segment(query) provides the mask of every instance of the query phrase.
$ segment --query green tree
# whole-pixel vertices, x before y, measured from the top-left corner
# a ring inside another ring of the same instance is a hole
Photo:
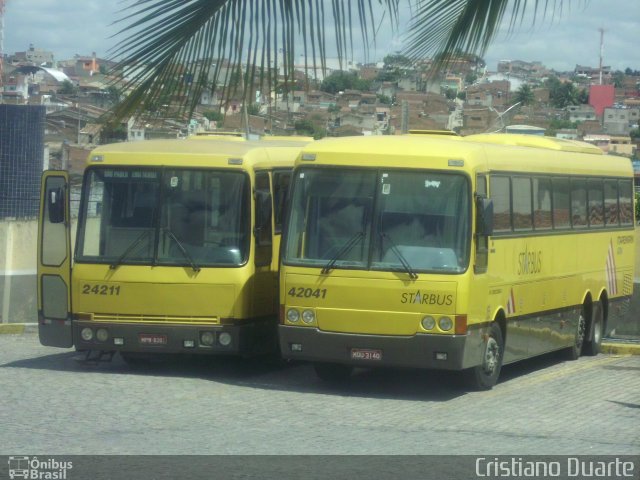
[[[139,110],[157,108],[162,96],[168,93],[175,99],[180,99],[182,110],[194,111],[205,88],[215,88],[224,71],[221,59],[228,60],[233,71],[243,66],[246,72],[284,67],[286,80],[294,79],[294,60],[302,53],[314,63],[311,68],[320,68],[326,58],[336,54],[325,47],[335,39],[338,57],[344,60],[355,45],[366,47],[373,44],[377,26],[383,20],[392,19],[392,28],[398,28],[400,11],[412,0],[334,1],[333,8],[326,8],[325,2],[314,0],[292,0],[277,2],[265,0],[141,0],[132,3],[123,13],[120,41],[113,50],[113,57],[123,59],[114,67],[129,95],[115,110],[116,117],[122,118]],[[479,58],[485,52],[503,23],[509,24],[511,29],[522,26],[521,20],[531,13],[544,13],[547,19],[554,18],[553,12],[562,12],[563,2],[552,2],[495,0],[489,1],[467,0],[424,0],[414,11],[404,50],[400,54],[411,59],[436,57],[435,68],[441,67],[462,51]],[[172,83],[186,67],[198,64],[199,71],[188,85],[183,82]],[[273,86],[278,80],[277,75],[261,75],[259,80]],[[539,21],[540,15],[531,15],[532,19]],[[279,52],[261,55],[254,52]],[[228,88],[223,94],[231,95]]]
[[[249,115],[259,115],[260,111],[260,105],[256,103],[248,105],[247,110]]]
[[[60,94],[67,95],[73,95],[77,93],[77,87],[71,82],[67,80],[64,80],[61,86],[58,90],[59,95]]]
[[[209,110],[210,111],[205,111],[201,114],[210,121],[214,121],[218,122],[223,120],[223,115],[221,112],[217,111],[213,111]]]
[[[370,86],[370,82],[359,78],[356,73],[340,71],[336,71],[323,80],[319,90],[329,93],[336,94],[341,91],[350,90],[368,91]]]
[[[527,84],[523,84],[516,92],[515,97],[515,102],[520,102],[522,106],[532,105],[535,101],[535,96],[531,86]]]
[[[547,80],[546,85],[549,90],[550,103],[557,108],[564,108],[571,105],[576,105],[588,103],[588,92],[584,89],[578,89],[573,82],[562,82],[556,77],[551,77]]]

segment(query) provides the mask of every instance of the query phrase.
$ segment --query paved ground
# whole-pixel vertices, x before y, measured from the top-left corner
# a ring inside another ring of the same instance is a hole
[[[41,347],[35,334],[18,335],[0,335],[0,454],[273,454],[487,454],[492,455],[561,454],[640,454],[640,356],[601,355],[567,363],[554,354],[504,368],[502,381],[490,392],[467,392],[447,375],[416,371],[359,371],[348,387],[330,387],[318,380],[308,364],[281,366],[262,362],[220,358],[203,361],[184,361],[132,370],[117,357],[109,364],[85,365],[74,351]]]

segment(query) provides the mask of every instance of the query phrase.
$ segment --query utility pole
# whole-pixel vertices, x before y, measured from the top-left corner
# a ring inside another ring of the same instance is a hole
[[[3,67],[4,47],[3,49],[4,31],[4,14],[5,0],[0,0],[0,101],[2,101],[3,93],[3,78],[4,72]]]
[[[600,36],[600,46],[599,67],[599,85],[603,85],[603,72],[602,70],[603,66],[603,62],[604,40],[604,30],[603,28],[599,28]]]

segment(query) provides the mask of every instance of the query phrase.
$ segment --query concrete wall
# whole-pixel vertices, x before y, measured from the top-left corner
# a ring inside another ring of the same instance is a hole
[[[36,274],[37,239],[37,222],[33,220],[23,221],[0,221],[0,323],[31,323],[37,321]]]

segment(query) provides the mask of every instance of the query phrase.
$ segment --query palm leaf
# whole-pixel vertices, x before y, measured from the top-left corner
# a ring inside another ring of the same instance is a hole
[[[536,25],[542,13],[542,20],[553,19],[556,13],[563,13],[563,0],[418,0],[415,13],[409,27],[409,32],[404,52],[408,57],[414,59],[433,56],[435,60],[433,67],[436,71],[446,67],[452,59],[461,54],[476,54],[482,56],[495,37],[507,12],[511,12],[507,31],[512,32],[521,25],[529,10],[532,14],[532,23]]]
[[[192,114],[204,90],[220,90],[224,100],[239,94],[245,99],[252,88],[257,74],[259,81],[270,87],[276,86],[278,81],[277,68],[283,67],[286,81],[293,78],[295,55],[301,51],[307,68],[324,69],[327,56],[326,40],[330,30],[335,37],[339,58],[344,59],[352,52],[355,42],[353,30],[359,27],[362,44],[369,45],[372,28],[377,12],[388,11],[396,18],[399,0],[137,0],[123,11],[124,28],[116,35],[122,38],[110,54],[121,59],[114,68],[118,81],[129,94],[115,109],[115,116],[120,119],[141,112],[160,112],[170,99],[178,114]],[[243,75],[242,87],[218,87],[219,83],[227,86],[229,78],[221,78],[224,58],[231,63],[225,71]],[[326,3],[330,3],[331,21],[327,18]],[[305,60],[311,55],[311,65]]]

